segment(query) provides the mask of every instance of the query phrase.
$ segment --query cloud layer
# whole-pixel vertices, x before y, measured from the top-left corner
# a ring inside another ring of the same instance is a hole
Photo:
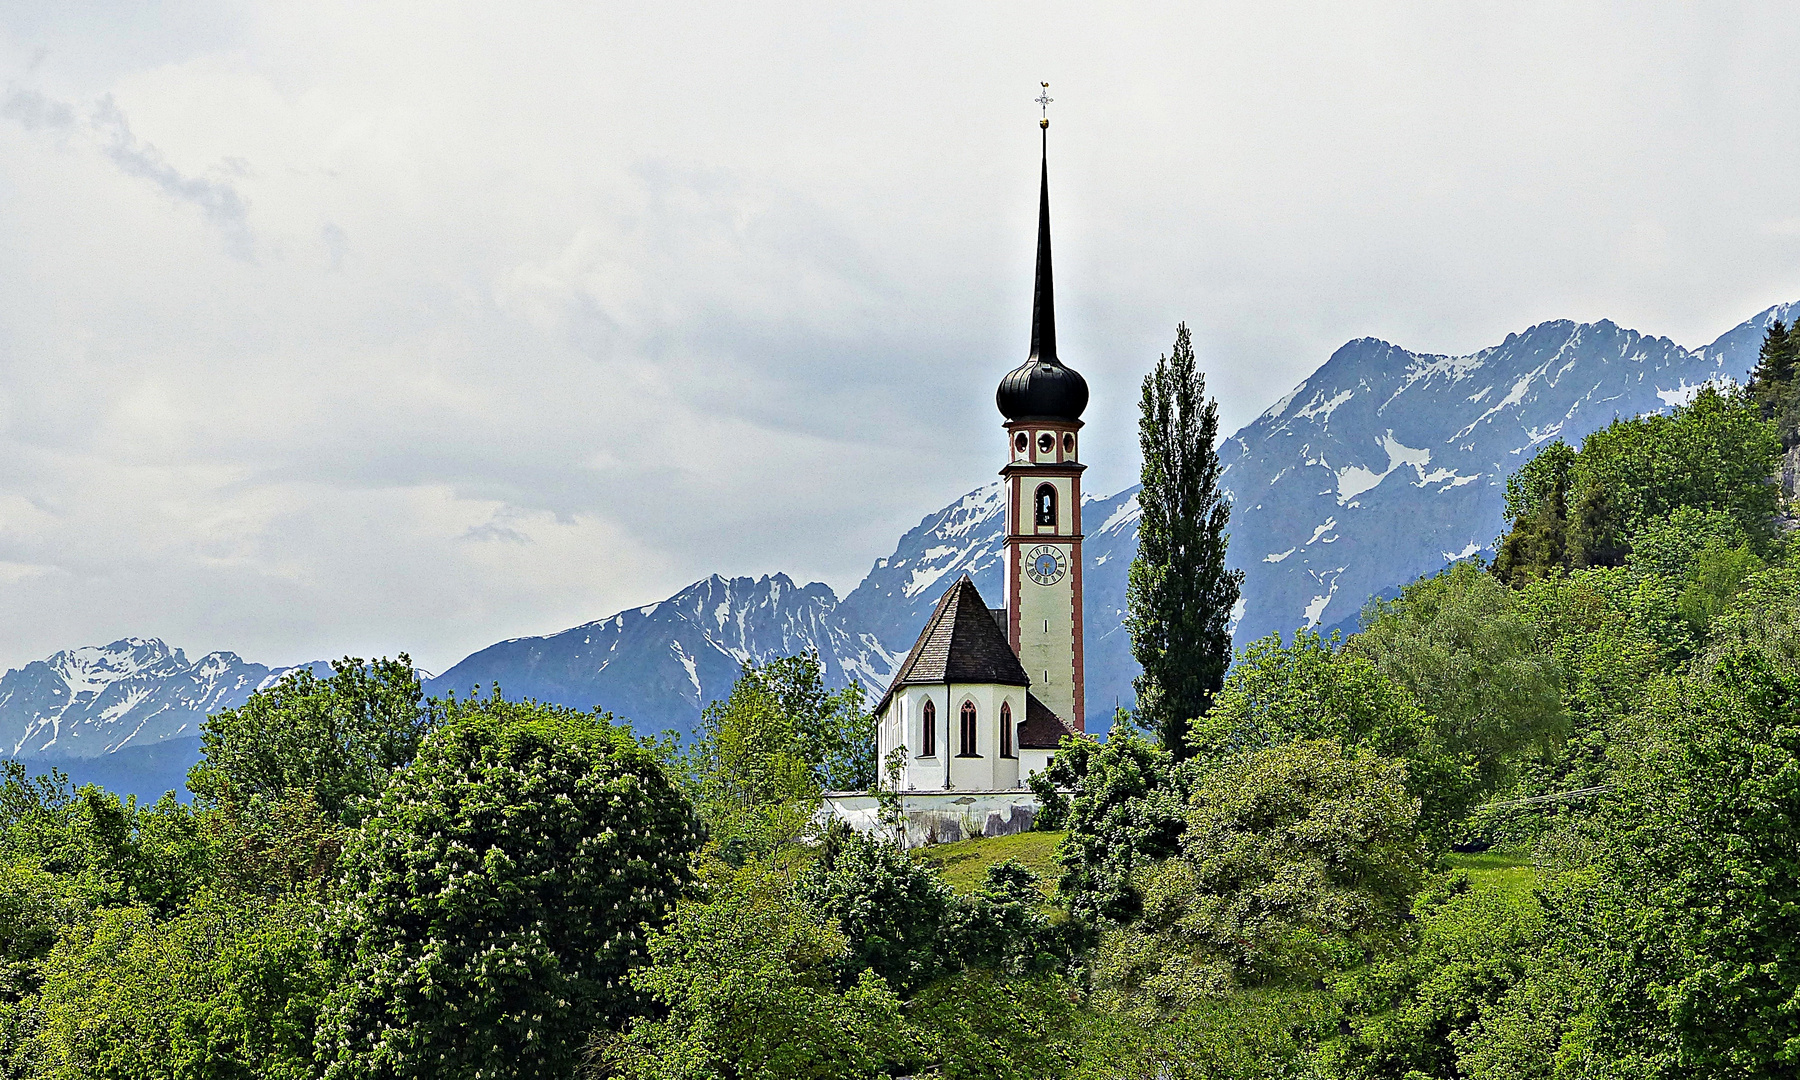
[[[497,637],[544,632],[662,596],[702,574],[776,571],[848,586],[919,515],[992,476],[1000,451],[992,385],[1026,350],[1039,79],[1053,82],[1052,175],[1064,352],[1095,386],[1088,445],[1096,491],[1131,481],[1135,382],[1187,319],[1231,425],[1261,412],[1345,338],[1370,334],[1428,351],[1469,351],[1543,318],[1609,318],[1695,345],[1765,304],[1800,296],[1800,89],[1791,58],[1800,18],[1789,6],[1567,5],[1501,13],[1455,5],[1141,6],[1106,12],[1089,5],[403,5],[17,5],[0,14],[0,632],[0,667],[133,632],[274,662],[405,649],[438,670]]]

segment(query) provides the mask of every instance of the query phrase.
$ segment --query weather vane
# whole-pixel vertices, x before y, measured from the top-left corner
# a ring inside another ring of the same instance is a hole
[[[1040,126],[1043,128],[1048,128],[1047,109],[1048,104],[1052,103],[1053,99],[1049,97],[1047,92],[1049,84],[1042,81],[1041,86],[1043,90],[1039,97],[1033,100],[1040,105],[1043,111],[1043,115],[1040,121]]]

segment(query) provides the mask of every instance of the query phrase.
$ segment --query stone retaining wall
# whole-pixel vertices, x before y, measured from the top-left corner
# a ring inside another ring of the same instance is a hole
[[[904,821],[904,846],[911,847],[937,843],[948,843],[979,836],[1002,836],[1031,830],[1038,808],[1037,798],[1030,790],[960,790],[900,793],[899,808]],[[860,832],[874,836],[889,831],[880,818],[880,806],[876,795],[866,792],[830,792],[825,795],[820,816],[842,820]]]

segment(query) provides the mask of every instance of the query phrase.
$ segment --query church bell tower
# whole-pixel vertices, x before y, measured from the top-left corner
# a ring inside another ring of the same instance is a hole
[[[1005,574],[1007,633],[1009,642],[1029,677],[1032,694],[1076,731],[1084,730],[1084,690],[1081,492],[1080,419],[1090,395],[1084,378],[1059,360],[1056,343],[1048,196],[1047,117],[1040,121],[1043,140],[1035,290],[1030,355],[1024,364],[1004,375],[997,392],[997,406],[1005,418],[1010,460],[1001,471],[1008,493]]]

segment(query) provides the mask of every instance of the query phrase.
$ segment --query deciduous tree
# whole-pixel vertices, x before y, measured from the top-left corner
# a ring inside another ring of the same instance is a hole
[[[638,1007],[625,975],[646,960],[645,928],[659,925],[681,891],[700,834],[691,807],[652,753],[606,716],[495,698],[457,704],[425,742],[414,764],[396,773],[345,852],[346,874],[327,934],[327,953],[343,970],[323,1009],[316,1046],[327,1077],[337,1080],[385,1078],[527,1078],[568,1074],[593,1027],[622,1024]]]

